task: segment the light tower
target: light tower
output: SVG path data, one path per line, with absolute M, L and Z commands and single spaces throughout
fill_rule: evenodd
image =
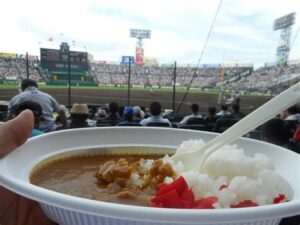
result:
M 134 29 L 130 29 L 130 37 L 135 38 L 137 39 L 136 46 L 136 64 L 140 64 L 140 65 L 144 64 L 144 54 L 143 43 L 143 39 L 150 39 L 151 37 L 151 30 Z
M 276 56 L 277 56 L 277 64 L 279 65 L 286 64 L 289 56 L 290 46 L 290 40 L 292 29 L 291 25 L 292 26 L 295 22 L 295 13 L 291 13 L 287 15 L 279 18 L 274 21 L 274 26 L 273 30 L 275 31 L 277 30 L 281 30 L 280 35 L 279 44 L 278 44 Z

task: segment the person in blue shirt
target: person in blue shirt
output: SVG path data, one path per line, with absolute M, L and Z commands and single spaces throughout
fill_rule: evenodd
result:
M 139 124 L 137 122 L 133 121 L 134 115 L 134 109 L 131 107 L 125 106 L 123 112 L 124 120 L 118 123 L 117 126 L 136 126 L 134 125 L 138 126 Z

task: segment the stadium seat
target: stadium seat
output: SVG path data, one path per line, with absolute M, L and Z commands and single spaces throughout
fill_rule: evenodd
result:
M 257 140 L 261 140 L 261 131 L 258 129 L 256 129 L 251 131 L 245 135 L 243 136 L 245 137 Z
M 178 128 L 178 123 L 174 122 L 170 123 L 172 124 L 172 128 Z
M 173 123 L 177 122 L 180 122 L 184 117 L 184 115 L 183 114 L 179 114 L 173 115 L 175 114 L 170 114 L 166 116 L 163 117 L 169 119 L 170 122 L 175 122 Z
M 191 118 L 187 121 L 187 125 L 197 125 L 201 124 L 204 125 L 204 118 L 197 117 L 193 117 Z
M 195 125 L 183 125 L 179 127 L 182 129 L 188 129 L 195 130 L 204 131 L 208 131 L 207 128 L 208 127 L 204 124 L 197 124 Z
M 8 110 L 8 105 L 4 104 L 0 104 L 0 111 L 3 112 L 7 112 Z M 1 101 L 0 100 L 0 102 L 1 102 Z
M 0 104 L 0 121 L 5 121 L 7 119 L 8 113 L 8 105 L 4 104 L 6 105 L 3 104 Z
M 287 148 L 299 154 L 300 154 L 300 142 L 293 141 L 289 141 L 288 146 L 287 144 Z
M 206 124 L 207 131 L 212 131 L 216 124 L 216 122 L 218 118 L 219 117 L 206 117 L 204 120 L 205 126 Z
M 237 122 L 238 122 L 238 119 L 228 118 L 219 118 L 217 121 L 215 126 L 212 131 L 215 132 L 221 133 L 230 127 Z
M 103 125 L 101 124 L 109 124 L 109 126 L 114 126 L 119 122 L 115 120 L 104 119 L 106 120 L 103 120 L 99 123 L 97 123 L 97 127 L 98 125 L 101 126 Z
M 141 124 L 137 123 L 130 123 L 126 124 L 119 124 L 116 126 L 141 126 Z
M 206 112 L 201 112 L 197 113 L 200 114 L 204 119 L 207 115 L 207 113 Z
M 111 124 L 107 123 L 97 123 L 97 125 L 95 126 L 100 127 L 106 127 L 113 126 Z
M 285 124 L 286 123 L 289 134 L 289 136 L 291 139 L 296 131 L 297 127 L 299 124 L 299 122 L 295 120 L 285 120 Z
M 1 112 L 0 110 L 0 121 L 6 121 L 8 115 L 7 112 Z
M 151 122 L 153 123 L 149 123 L 148 122 L 147 127 L 170 127 L 169 123 L 163 123 L 155 122 Z

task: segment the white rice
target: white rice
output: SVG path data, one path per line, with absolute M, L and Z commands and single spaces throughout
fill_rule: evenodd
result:
M 140 176 L 138 173 L 134 172 L 130 175 L 130 177 L 127 182 L 127 187 L 137 187 L 142 188 L 142 186 L 143 186 L 145 182 L 143 178 L 142 180 Z
M 164 181 L 163 182 L 167 184 L 169 184 L 173 182 L 175 180 L 171 177 L 165 177 Z
M 228 208 L 232 205 L 237 204 L 245 200 L 250 200 L 260 205 L 273 204 L 273 200 L 280 194 L 285 194 L 288 199 L 292 198 L 291 193 L 282 193 L 289 185 L 283 178 L 276 173 L 272 161 L 265 154 L 256 153 L 253 158 L 245 155 L 243 149 L 238 149 L 236 145 L 226 145 L 211 155 L 205 162 L 203 166 L 203 173 L 199 173 L 198 171 L 190 171 L 181 173 L 178 171 L 185 179 L 195 196 L 196 200 L 204 197 L 215 196 L 218 198 L 218 202 L 214 206 L 217 208 Z M 182 143 L 179 147 L 177 151 L 192 151 L 197 149 L 205 143 L 201 140 L 191 140 Z M 225 184 L 229 186 L 220 190 L 220 186 Z M 171 159 L 169 157 L 168 162 L 170 163 Z
M 175 163 L 168 155 L 165 155 L 163 158 L 163 163 L 165 164 L 169 163 L 172 167 L 177 177 L 178 176 L 184 171 L 184 164 L 183 166 L 182 162 Z
M 153 166 L 154 161 L 153 159 L 149 159 L 145 160 L 146 159 L 141 159 L 139 164 L 138 173 L 141 174 L 147 174 L 152 166 Z

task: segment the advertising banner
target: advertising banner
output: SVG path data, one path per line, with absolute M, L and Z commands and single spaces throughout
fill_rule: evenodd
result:
M 144 49 L 140 48 L 137 48 L 136 51 L 136 64 L 139 64 L 140 65 L 144 64 Z
M 145 57 L 144 60 L 144 64 L 147 65 L 158 65 L 158 59 L 153 57 Z
M 272 67 L 277 66 L 277 62 L 266 62 L 264 65 L 264 67 Z
M 10 53 L 0 52 L 0 57 L 3 58 L 16 58 L 17 54 L 15 53 Z
M 167 68 L 173 68 L 174 66 L 174 64 L 170 63 L 165 63 L 160 65 L 162 66 L 160 67 Z
M 97 64 L 106 64 L 108 63 L 104 60 L 95 60 L 94 63 Z
M 250 67 L 250 68 L 254 66 L 253 63 L 241 63 L 237 64 L 238 69 L 239 68 Z
M 203 68 L 220 68 L 220 64 L 203 64 Z
M 300 59 L 295 59 L 293 60 L 288 60 L 287 64 L 289 65 L 293 65 L 300 64 Z
M 134 56 L 122 56 L 121 63 L 124 64 L 129 64 L 130 61 L 133 65 L 135 63 L 134 58 Z

